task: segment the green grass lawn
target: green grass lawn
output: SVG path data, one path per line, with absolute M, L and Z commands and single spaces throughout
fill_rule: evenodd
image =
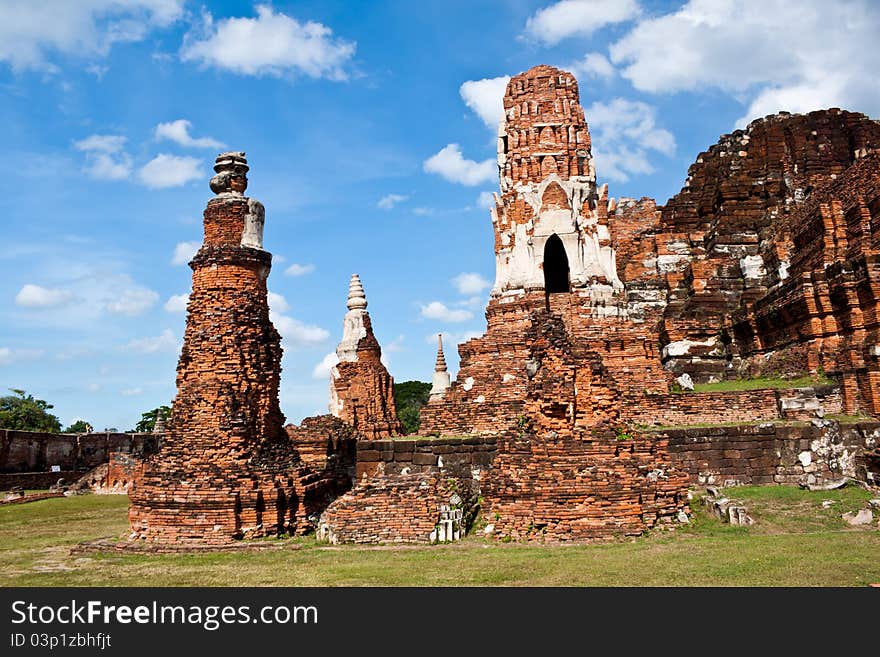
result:
M 810 492 L 788 487 L 741 487 L 727 490 L 729 496 L 743 501 L 757 524 L 750 527 L 730 527 L 715 520 L 695 501 L 695 522 L 673 532 L 659 531 L 639 539 L 598 544 L 567 546 L 500 544 L 476 535 L 454 545 L 426 547 L 367 547 L 322 545 L 309 538 L 281 541 L 281 549 L 258 552 L 153 555 L 108 553 L 70 554 L 70 547 L 83 540 L 126 535 L 128 498 L 121 496 L 82 496 L 0 507 L 0 586 L 108 585 L 113 586 L 176 586 L 181 585 L 288 586 L 458 586 L 469 585 L 592 586 L 783 586 L 861 586 L 880 581 L 880 533 L 875 524 L 867 528 L 849 528 L 839 515 L 865 506 L 870 493 L 853 487 L 836 491 Z M 835 502 L 828 510 L 821 507 L 823 499 Z
M 773 388 L 786 389 L 808 387 L 837 383 L 825 376 L 815 375 L 806 375 L 796 378 L 789 379 L 774 377 L 765 377 L 745 379 L 729 380 L 712 383 L 695 383 L 693 392 L 722 392 L 752 390 Z

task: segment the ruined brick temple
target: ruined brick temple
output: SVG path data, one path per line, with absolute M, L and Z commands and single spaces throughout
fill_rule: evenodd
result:
M 876 190 L 877 158 L 871 151 L 880 141 L 880 124 L 864 116 L 835 109 L 800 115 L 779 114 L 755 121 L 698 156 L 682 191 L 661 208 L 651 199 L 611 199 L 606 185 L 597 186 L 588 128 L 579 101 L 577 84 L 572 75 L 543 65 L 511 79 L 504 99 L 505 115 L 499 132 L 498 155 L 501 192 L 491 213 L 495 234 L 496 278 L 487 312 L 486 334 L 460 346 L 461 366 L 454 385 L 423 412 L 422 433 L 496 431 L 525 412 L 537 412 L 546 425 L 590 427 L 604 423 L 679 424 L 687 414 L 693 422 L 776 418 L 777 399 L 755 395 L 744 404 L 736 396 L 670 395 L 670 385 L 683 373 L 698 383 L 759 374 L 790 375 L 823 372 L 841 378 L 844 412 L 879 412 L 877 325 L 874 312 L 876 279 L 871 265 L 880 205 Z M 541 373 L 548 356 L 563 369 L 552 377 Z
M 822 418 L 829 413 L 880 415 L 880 154 L 880 124 L 863 115 L 838 109 L 768 116 L 728 135 L 696 158 L 682 190 L 661 207 L 653 199 L 614 199 L 597 178 L 589 129 L 573 75 L 548 66 L 538 66 L 509 80 L 498 138 L 499 188 L 492 211 L 496 276 L 486 311 L 486 332 L 458 346 L 461 367 L 452 379 L 439 341 L 428 404 L 421 411 L 421 438 L 401 440 L 391 376 L 381 360 L 360 277 L 351 278 L 337 365 L 330 372 L 330 414 L 284 428 L 277 398 L 281 353 L 278 335 L 268 319 L 265 284 L 272 258 L 262 247 L 263 207 L 245 196 L 247 164 L 240 152 L 220 155 L 205 216 L 205 242 L 193 261 L 193 285 L 173 416 L 159 456 L 151 457 L 132 492 L 132 534 L 148 540 L 211 542 L 316 528 L 321 538 L 342 542 L 425 542 L 458 537 L 478 510 L 488 522 L 487 534 L 521 540 L 568 541 L 631 535 L 688 520 L 687 487 L 696 482 L 813 483 L 839 475 L 873 477 L 880 425 L 869 419 L 845 429 Z M 692 384 L 767 375 L 793 377 L 824 374 L 832 383 L 802 388 L 692 392 Z M 661 427 L 750 422 L 757 424 L 709 431 Z M 757 423 L 771 420 L 801 421 L 784 427 Z

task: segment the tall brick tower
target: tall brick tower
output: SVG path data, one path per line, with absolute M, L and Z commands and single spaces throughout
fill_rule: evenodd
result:
M 132 489 L 130 517 L 133 537 L 159 542 L 212 544 L 265 535 L 306 530 L 305 515 L 319 483 L 308 475 L 283 428 L 284 419 L 279 406 L 278 395 L 282 353 L 280 337 L 269 318 L 266 281 L 271 267 L 271 254 L 262 248 L 264 209 L 260 202 L 244 196 L 249 168 L 243 152 L 229 152 L 218 156 L 210 186 L 217 196 L 210 200 L 204 213 L 204 243 L 192 261 L 193 277 L 184 342 L 177 370 L 177 395 L 173 405 L 173 421 L 159 454 L 147 464 L 145 476 Z
M 600 208 L 600 198 L 592 156 L 590 134 L 579 99 L 577 82 L 572 74 L 547 66 L 538 66 L 510 79 L 504 99 L 505 117 L 499 130 L 498 157 L 501 196 L 491 214 L 495 232 L 496 278 L 492 296 L 517 296 L 534 289 L 550 293 L 567 292 L 571 289 L 590 289 L 593 297 L 605 299 L 624 287 L 618 278 L 607 220 L 607 189 L 604 208 Z
M 442 396 L 433 396 L 422 410 L 420 433 L 498 433 L 528 418 L 552 431 L 618 422 L 625 397 L 641 397 L 647 392 L 667 392 L 670 377 L 661 367 L 652 321 L 634 317 L 618 272 L 611 225 L 614 209 L 606 185 L 598 187 L 589 132 L 574 75 L 542 64 L 512 78 L 507 85 L 498 141 L 499 193 L 490 214 L 493 226 L 496 276 L 486 313 L 487 333 L 459 346 L 460 369 L 454 382 Z

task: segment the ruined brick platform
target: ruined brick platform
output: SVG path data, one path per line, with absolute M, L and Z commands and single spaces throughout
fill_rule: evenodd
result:
M 494 536 L 519 540 L 560 542 L 605 539 L 622 536 L 636 536 L 658 526 L 673 526 L 689 513 L 687 493 L 688 475 L 674 466 L 669 456 L 665 437 L 652 434 L 620 437 L 613 432 L 590 433 L 578 431 L 571 435 L 538 434 L 527 431 L 508 434 L 498 440 L 498 453 L 483 489 L 486 507 L 485 518 L 494 525 Z

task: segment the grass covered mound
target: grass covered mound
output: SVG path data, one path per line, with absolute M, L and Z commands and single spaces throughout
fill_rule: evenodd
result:
M 70 548 L 81 541 L 110 536 L 123 538 L 128 530 L 126 497 L 89 495 L 0 507 L 0 585 L 7 586 L 191 586 L 453 586 L 478 585 L 588 586 L 861 586 L 880 581 L 880 531 L 876 525 L 852 528 L 840 518 L 842 513 L 865 507 L 872 494 L 854 486 L 835 491 L 811 492 L 789 486 L 728 488 L 724 494 L 743 502 L 756 523 L 749 527 L 733 527 L 719 522 L 694 501 L 694 522 L 673 532 L 659 532 L 632 541 L 570 546 L 499 544 L 476 531 L 460 543 L 435 547 L 364 546 L 326 546 L 310 538 L 285 540 L 283 549 L 260 552 L 194 554 L 70 554 Z

